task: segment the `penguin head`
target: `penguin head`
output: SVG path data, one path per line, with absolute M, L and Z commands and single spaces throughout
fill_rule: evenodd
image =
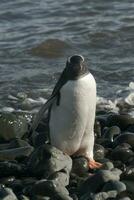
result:
M 66 67 L 68 72 L 68 74 L 70 79 L 77 79 L 81 76 L 85 74 L 87 74 L 88 70 L 88 69 L 84 62 L 84 57 L 80 55 L 74 55 L 70 57 L 67 59 Z

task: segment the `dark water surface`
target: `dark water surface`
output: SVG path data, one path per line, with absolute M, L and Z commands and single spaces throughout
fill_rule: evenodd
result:
M 134 81 L 134 0 L 115 0 L 111 1 L 103 0 L 76 0 L 70 0 L 66 1 L 60 0 L 57 1 L 53 0 L 7 0 L 1 0 L 0 3 L 0 107 L 7 106 L 11 103 L 10 100 L 9 95 L 17 96 L 17 94 L 22 95 L 26 94 L 33 99 L 40 97 L 46 97 L 58 78 L 59 74 L 64 68 L 67 56 L 77 53 L 82 54 L 85 58 L 89 67 L 89 68 L 96 78 L 98 89 L 98 95 L 108 98 L 114 98 L 117 90 L 127 87 L 129 83 Z

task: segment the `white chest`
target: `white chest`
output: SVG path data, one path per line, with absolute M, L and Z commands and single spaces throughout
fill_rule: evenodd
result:
M 89 74 L 77 80 L 73 81 L 69 81 L 61 88 L 60 93 L 61 97 L 60 98 L 60 105 L 58 106 L 56 105 L 56 101 L 53 105 L 51 110 L 50 125 L 49 123 L 50 129 L 50 136 L 52 145 L 56 146 L 60 149 L 65 151 L 66 152 L 70 151 L 71 152 L 67 154 L 71 154 L 74 152 L 79 148 L 85 129 L 87 125 L 87 120 L 89 117 L 90 113 L 95 113 L 96 101 L 96 84 L 94 79 L 92 75 L 90 74 Z

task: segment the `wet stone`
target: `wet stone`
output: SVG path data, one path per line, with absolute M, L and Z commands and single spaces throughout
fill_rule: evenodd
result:
M 0 186 L 0 200 L 18 200 L 16 196 L 10 188 L 4 187 L 1 185 Z
M 121 130 L 126 130 L 129 125 L 133 125 L 134 123 L 134 118 L 131 116 L 127 114 L 121 115 L 117 114 L 113 115 L 115 114 L 111 115 L 107 118 L 107 124 L 109 127 L 112 126 L 119 126 Z
M 96 143 L 101 145 L 105 148 L 112 148 L 113 144 L 113 141 L 112 143 L 109 139 L 105 138 L 101 138 L 103 137 L 96 139 Z
M 126 130 L 130 132 L 134 133 L 134 124 L 130 125 L 129 125 Z
M 99 121 L 97 120 L 95 120 L 94 131 L 96 135 L 97 138 L 100 138 L 101 136 L 101 125 Z
M 112 171 L 108 170 L 99 170 L 98 172 L 89 178 L 79 187 L 79 191 L 78 191 L 80 196 L 81 196 L 86 193 L 96 192 L 100 191 L 100 190 L 105 184 L 106 183 L 111 180 L 115 181 L 119 181 L 120 177 L 120 174 L 118 170 L 117 171 L 115 170 Z
M 69 183 L 69 176 L 64 172 L 55 172 L 55 173 L 49 176 L 48 180 L 54 180 L 55 182 L 56 184 L 56 182 L 60 184 L 62 185 L 60 186 L 67 186 Z
M 73 194 L 73 196 L 77 194 L 77 190 L 80 185 L 84 183 L 84 182 L 87 178 L 88 177 L 92 176 L 92 174 L 85 175 L 85 177 L 77 175 L 78 174 L 72 173 L 70 175 L 70 180 L 69 184 L 67 188 L 69 191 L 72 196 Z
M 112 162 L 108 161 L 104 163 L 103 164 L 103 165 L 101 169 L 110 170 L 114 168 L 114 166 Z
M 105 155 L 105 149 L 102 145 L 98 144 L 95 144 L 94 147 L 94 159 L 97 160 L 103 159 Z
M 67 189 L 60 184 L 52 180 L 48 180 L 50 181 L 43 179 L 45 180 L 41 180 L 37 182 L 35 182 L 37 183 L 33 186 L 32 191 L 35 195 L 46 196 L 54 198 L 52 199 L 61 200 L 59 199 L 63 200 L 61 199 L 65 200 L 63 199 L 68 200 L 73 200 L 71 199 L 73 198 L 69 197 L 69 193 Z
M 123 180 L 127 180 L 134 181 L 134 167 L 132 166 L 128 167 L 127 167 L 125 171 L 122 173 L 121 178 Z
M 128 197 L 122 197 L 124 198 L 120 198 L 117 200 L 132 200 Z
M 15 179 L 15 176 L 7 176 L 9 177 L 5 177 L 0 179 L 0 183 L 7 186 L 12 183 Z
M 9 149 L 3 150 L 0 151 L 0 161 L 12 160 L 19 159 L 26 157 L 28 157 L 33 151 L 34 150 L 32 146 L 28 145 L 30 146 L 27 146 L 16 148 Z
M 111 171 L 112 173 L 120 178 L 121 174 L 122 174 L 122 170 L 121 170 L 117 168 L 112 168 Z
M 39 148 L 34 151 L 30 157 L 28 162 L 28 166 L 29 172 L 33 173 L 34 175 L 39 176 L 47 177 L 47 178 L 54 173 L 58 171 L 60 171 L 64 170 L 68 175 L 68 177 L 72 167 L 72 160 L 68 155 L 63 153 L 63 152 L 56 148 L 51 146 L 51 145 L 46 144 L 39 147 Z
M 122 143 L 128 143 L 134 150 L 134 134 L 132 133 L 126 133 L 122 134 L 116 137 L 113 143 L 113 147 L 115 147 L 121 144 Z
M 107 116 L 108 118 L 107 112 L 106 114 L 104 110 L 104 113 L 98 113 L 97 111 L 97 115 L 96 119 L 99 123 L 101 128 L 101 133 L 103 129 L 103 128 L 107 126 Z
M 13 181 L 9 184 L 8 183 L 8 187 L 10 187 L 17 195 L 17 193 L 21 193 L 21 191 L 22 191 L 24 187 L 22 183 L 22 180 L 18 179 L 16 179 Z
M 35 184 L 38 179 L 37 179 L 34 177 L 25 177 L 21 179 L 23 185 L 27 187 L 28 186 Z
M 107 192 L 108 191 L 115 190 L 119 193 L 126 190 L 126 187 L 124 183 L 120 181 L 113 181 L 111 180 L 105 184 L 102 190 L 102 191 Z
M 17 137 L 18 138 L 22 138 L 23 135 L 24 137 L 24 135 L 28 130 L 28 124 L 26 118 L 22 116 L 17 114 L 7 113 L 3 113 L 1 114 L 0 115 L 0 138 L 6 140 L 4 141 L 8 141 L 12 139 Z
M 0 145 L 0 150 L 4 150 L 16 148 L 28 146 L 30 146 L 29 143 L 24 140 L 22 140 L 18 138 L 15 138 L 13 139 L 7 143 L 8 142 L 1 144 Z
M 106 126 L 103 130 L 103 138 L 105 138 L 112 142 L 113 142 L 115 136 L 119 135 L 121 132 L 120 128 L 117 126 L 110 126 L 112 127 L 107 127 L 106 129 Z
M 92 200 L 105 200 L 109 198 L 116 198 L 117 194 L 117 192 L 115 191 L 111 191 L 109 192 L 101 192 L 97 194 L 93 195 Z
M 0 177 L 9 176 L 14 176 L 23 174 L 25 170 L 25 166 L 23 165 L 21 165 L 16 162 L 6 161 L 2 161 L 4 162 L 0 162 Z
M 127 191 L 128 191 L 134 194 L 134 181 L 126 180 L 122 180 L 122 182 L 126 185 Z
M 130 158 L 134 156 L 134 152 L 130 149 L 125 147 L 119 146 L 118 146 L 112 151 L 111 156 L 111 158 L 114 160 L 119 160 L 123 162 L 123 163 L 127 163 Z
M 122 162 L 118 160 L 117 161 L 113 161 L 114 167 L 119 169 L 123 171 L 127 170 L 126 169 L 126 164 L 125 164 Z
M 87 175 L 88 169 L 89 171 L 88 162 L 86 158 L 81 156 L 82 157 L 79 157 L 73 158 L 73 160 L 72 173 L 78 174 L 80 176 L 84 176 L 86 173 Z

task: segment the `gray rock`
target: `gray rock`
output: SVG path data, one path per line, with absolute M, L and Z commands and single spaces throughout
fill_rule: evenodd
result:
M 132 133 L 126 133 L 122 134 L 116 137 L 113 143 L 113 147 L 115 147 L 123 143 L 128 143 L 133 149 L 134 147 L 134 134 Z
M 95 120 L 94 131 L 97 136 L 97 138 L 100 138 L 101 136 L 101 124 L 100 123 L 97 119 Z
M 4 177 L 0 179 L 0 183 L 3 185 L 7 185 L 7 186 L 15 180 L 15 176 L 6 176 L 8 177 Z
M 114 167 L 113 163 L 109 161 L 108 161 L 104 163 L 103 164 L 103 165 L 101 169 L 110 170 L 112 170 Z
M 69 193 L 68 190 L 59 183 L 55 181 L 51 180 L 48 180 L 50 181 L 43 179 L 45 180 L 41 180 L 37 182 L 35 182 L 37 183 L 33 186 L 32 191 L 35 195 L 46 196 L 53 198 L 51 199 L 60 200 L 73 200 L 71 199 L 73 198 L 69 197 Z
M 8 186 L 10 188 L 16 193 L 14 194 L 19 194 L 21 191 L 22 193 L 22 191 L 24 187 L 21 180 L 19 179 L 15 179 L 15 180 L 11 182 Z
M 7 142 L 2 144 L 0 144 L 0 150 L 4 150 L 16 148 L 28 146 L 30 146 L 29 143 L 24 140 L 18 139 L 20 138 L 14 138 L 16 139 L 12 139 L 8 144 Z
M 121 170 L 117 168 L 113 168 L 112 170 L 111 168 L 111 172 L 115 175 L 119 177 L 120 177 L 121 173 L 122 175 L 122 170 Z
M 95 144 L 94 147 L 94 159 L 96 160 L 103 159 L 105 155 L 105 149 L 102 145 L 98 144 Z
M 126 167 L 128 168 L 123 172 L 121 176 L 121 180 L 127 180 L 134 181 L 134 167 L 132 166 L 128 166 L 130 167 Z
M 119 169 L 123 171 L 127 170 L 126 169 L 126 164 L 118 160 L 114 160 L 116 161 L 113 160 L 113 161 L 114 167 Z
M 92 198 L 92 200 L 105 200 L 109 198 L 116 198 L 117 194 L 117 192 L 113 190 L 114 191 L 105 192 L 101 192 L 97 194 L 95 194 Z
M 24 171 L 25 170 L 23 165 L 19 165 L 19 164 L 15 162 L 5 161 L 4 162 L 0 162 L 0 177 L 8 176 L 12 176 L 21 175 Z M 11 182 L 15 179 L 14 178 L 10 180 L 12 181 Z
M 119 181 L 113 181 L 111 180 L 105 184 L 102 190 L 103 192 L 107 192 L 113 190 L 115 190 L 119 193 L 126 190 L 126 186 L 123 182 Z
M 119 160 L 123 162 L 123 163 L 127 163 L 130 158 L 134 156 L 134 152 L 130 149 L 119 146 L 118 146 L 112 151 L 111 155 L 111 159 L 115 160 Z
M 22 184 L 27 187 L 28 186 L 35 184 L 35 182 L 38 180 L 36 178 L 32 177 L 27 177 L 22 179 Z
M 107 126 L 107 130 L 106 128 L 103 135 L 103 138 L 105 138 L 111 141 L 112 143 L 114 139 L 114 136 L 119 135 L 121 132 L 120 128 L 117 126 L 112 126 L 108 128 Z
M 13 160 L 24 157 L 28 157 L 32 152 L 34 150 L 32 146 L 29 145 L 29 146 L 22 147 L 9 149 L 3 150 L 0 151 L 0 161 L 11 160 Z
M 87 173 L 89 169 L 88 162 L 86 158 L 84 157 L 77 157 L 79 158 L 74 158 L 73 160 L 72 173 L 74 173 L 78 175 L 79 176 L 84 176 L 86 173 L 87 175 Z
M 117 195 L 117 191 L 115 190 L 111 190 L 113 191 L 108 191 L 107 193 L 109 198 L 111 198 L 115 199 Z
M 55 173 L 49 176 L 48 180 L 53 180 L 63 186 L 67 186 L 69 183 L 69 177 L 67 173 L 63 172 L 55 172 Z
M 134 133 L 134 124 L 130 125 L 127 127 L 127 131 Z
M 106 170 L 99 170 L 96 174 L 89 178 L 80 186 L 78 190 L 79 196 L 81 196 L 86 193 L 88 192 L 89 193 L 94 192 L 92 193 L 97 192 L 99 192 L 104 185 L 106 183 L 111 180 L 116 181 L 118 181 L 120 178 L 120 173 L 115 170 L 116 171 L 112 170 L 114 171 Z
M 108 194 L 105 192 L 101 192 L 97 194 L 95 194 L 92 198 L 92 200 L 104 200 L 108 199 Z
M 126 128 L 130 125 L 133 125 L 134 123 L 134 118 L 131 116 L 127 114 L 122 115 L 118 114 L 114 114 L 110 115 L 107 119 L 107 124 L 109 127 L 112 126 L 119 126 L 121 130 L 123 130 L 128 129 Z
M 68 155 L 63 153 L 63 152 L 56 148 L 50 145 L 46 144 L 41 146 L 33 152 L 29 159 L 28 163 L 28 167 L 29 171 L 38 176 L 42 176 L 48 178 L 48 177 L 56 172 L 61 171 L 67 173 L 68 177 L 72 167 L 72 160 Z
M 122 197 L 124 198 L 120 198 L 117 200 L 132 200 L 128 197 Z
M 0 200 L 18 200 L 16 196 L 10 188 L 4 187 L 1 185 L 0 188 Z
M 3 113 L 1 114 L 0 115 L 0 138 L 6 140 L 4 141 L 8 141 L 14 138 L 22 138 L 22 137 L 28 130 L 28 124 L 26 118 L 22 116 L 17 114 L 7 113 Z
M 128 191 L 134 194 L 134 181 L 124 180 L 121 181 L 126 185 L 127 191 Z

